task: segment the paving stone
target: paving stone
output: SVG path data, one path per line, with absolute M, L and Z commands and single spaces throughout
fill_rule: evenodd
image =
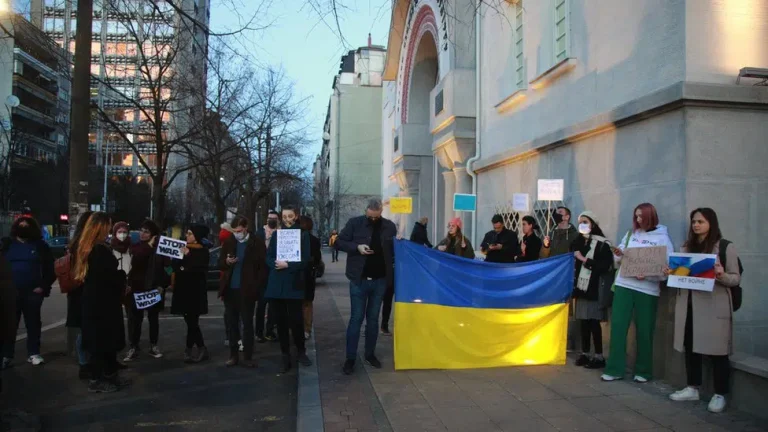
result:
M 660 426 L 660 425 L 636 412 L 629 410 L 624 411 L 615 411 L 600 413 L 594 415 L 595 418 L 613 430 L 618 431 L 629 431 L 647 429 Z
M 526 403 L 531 409 L 540 415 L 545 418 L 552 417 L 557 417 L 582 414 L 584 412 L 567 400 L 560 399 L 558 400 L 535 401 Z
M 561 431 L 598 432 L 596 431 L 607 432 L 612 430 L 608 426 L 591 416 L 582 413 L 582 414 L 551 417 L 547 417 L 546 420 L 550 425 Z
M 604 412 L 616 411 L 626 409 L 626 407 L 617 401 L 606 396 L 600 396 L 596 397 L 576 398 L 569 399 L 570 402 L 587 414 L 594 414 Z
M 536 417 L 524 418 L 526 417 L 520 418 L 509 417 L 497 422 L 496 423 L 501 430 L 505 432 L 555 432 L 559 430 L 545 420 L 537 416 Z

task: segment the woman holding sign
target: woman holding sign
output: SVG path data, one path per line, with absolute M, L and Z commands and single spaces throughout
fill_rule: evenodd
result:
M 700 208 L 693 211 L 690 216 L 690 227 L 687 241 L 681 249 L 682 253 L 709 254 L 719 255 L 714 268 L 715 283 L 712 291 L 704 291 L 679 288 L 676 299 L 674 343 L 675 350 L 685 353 L 687 376 L 687 387 L 670 395 L 670 399 L 677 401 L 699 401 L 698 387 L 702 384 L 702 358 L 704 354 L 712 360 L 715 392 L 708 406 L 709 411 L 717 413 L 722 412 L 726 405 L 725 396 L 729 389 L 730 367 L 729 355 L 732 351 L 732 301 L 731 288 L 739 286 L 741 278 L 738 254 L 734 245 L 722 238 L 717 215 L 714 210 L 707 208 Z
M 462 231 L 463 223 L 460 218 L 452 218 L 448 225 L 448 235 L 436 247 L 439 251 L 444 252 L 469 259 L 474 259 L 475 255 L 474 250 L 468 238 L 464 236 Z
M 199 324 L 199 317 L 208 313 L 207 287 L 206 278 L 210 256 L 208 247 L 202 244 L 202 240 L 206 238 L 209 232 L 207 227 L 200 225 L 190 227 L 186 234 L 187 247 L 183 250 L 184 256 L 182 260 L 173 260 L 175 277 L 171 313 L 175 315 L 182 315 L 187 325 L 186 346 L 184 357 L 185 363 L 197 363 L 208 359 L 209 355 Z M 191 352 L 196 345 L 197 352 L 194 357 Z

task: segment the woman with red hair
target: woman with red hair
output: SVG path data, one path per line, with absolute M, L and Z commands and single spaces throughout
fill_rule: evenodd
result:
M 435 247 L 440 251 L 470 259 L 475 259 L 475 254 L 469 239 L 462 234 L 463 223 L 460 218 L 452 218 L 448 225 L 448 235 Z
M 615 293 L 612 305 L 610 351 L 605 371 L 601 378 L 604 382 L 624 379 L 625 369 L 627 336 L 633 314 L 635 318 L 637 349 L 634 381 L 644 383 L 652 379 L 653 355 L 653 336 L 656 320 L 657 309 L 660 292 L 660 283 L 667 277 L 655 277 L 640 275 L 636 277 L 622 277 L 617 274 L 615 282 Z M 633 213 L 633 229 L 625 234 L 618 247 L 613 249 L 614 260 L 619 267 L 625 250 L 629 248 L 639 248 L 661 246 L 666 247 L 668 257 L 674 250 L 667 228 L 659 223 L 657 211 L 652 204 L 644 203 L 636 207 Z

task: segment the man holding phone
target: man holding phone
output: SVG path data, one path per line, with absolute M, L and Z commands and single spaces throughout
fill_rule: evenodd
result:
M 494 215 L 492 219 L 493 229 L 486 234 L 481 245 L 481 250 L 486 256 L 485 262 L 498 263 L 514 263 L 516 257 L 523 255 L 516 234 L 506 228 L 501 215 Z

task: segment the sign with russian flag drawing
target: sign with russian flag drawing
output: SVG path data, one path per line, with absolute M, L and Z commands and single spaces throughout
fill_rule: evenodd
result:
M 711 292 L 714 288 L 716 255 L 710 254 L 670 253 L 669 264 L 670 274 L 668 280 L 668 286 L 673 287 L 687 289 L 707 291 Z

